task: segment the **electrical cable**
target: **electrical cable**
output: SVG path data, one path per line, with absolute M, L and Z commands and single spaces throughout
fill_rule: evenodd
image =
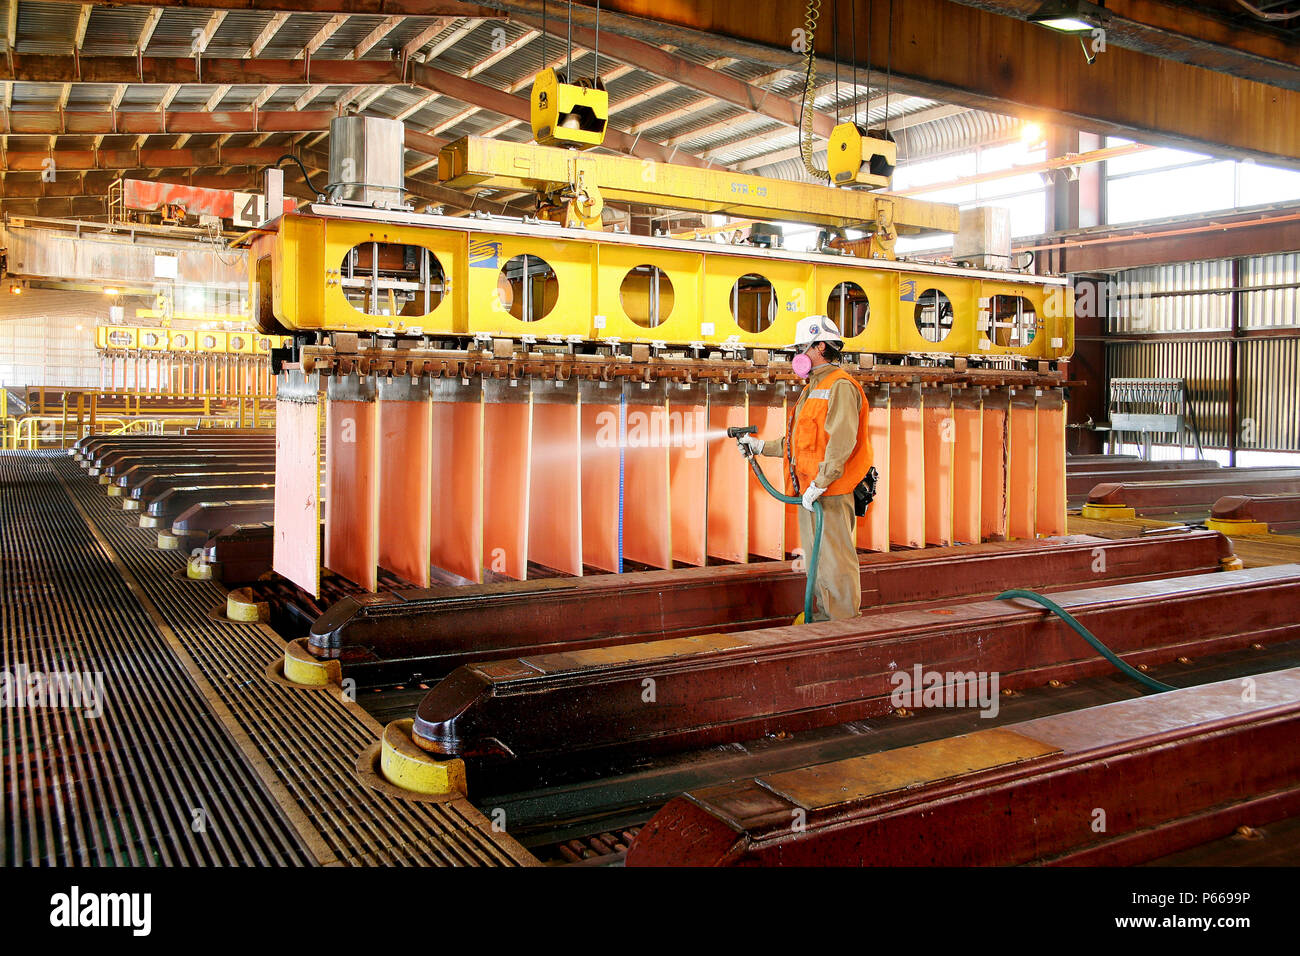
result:
M 832 17 L 832 59 L 834 75 L 834 97 L 836 117 L 836 124 L 840 123 L 840 97 L 839 74 L 839 54 L 838 49 L 839 35 L 838 12 L 839 4 L 837 0 L 833 4 Z
M 887 73 L 883 129 L 887 132 L 890 118 L 890 98 L 892 79 L 893 13 L 894 7 L 894 0 L 889 0 L 887 24 Z
M 829 171 L 817 167 L 814 161 L 813 130 L 813 110 L 815 102 L 815 35 L 820 12 L 821 0 L 808 0 L 805 12 L 805 83 L 801 101 L 798 148 L 806 171 L 816 179 L 830 181 Z
M 312 192 L 319 196 L 324 195 L 313 183 L 306 167 L 298 157 L 292 154 L 284 154 L 273 164 L 269 168 L 276 168 L 287 159 L 295 163 L 299 168 L 306 184 Z
M 1300 10 L 1288 12 L 1274 13 L 1265 11 L 1252 5 L 1244 0 L 1236 0 L 1240 5 L 1255 16 L 1266 21 L 1278 22 L 1281 21 L 1288 21 L 1300 17 Z

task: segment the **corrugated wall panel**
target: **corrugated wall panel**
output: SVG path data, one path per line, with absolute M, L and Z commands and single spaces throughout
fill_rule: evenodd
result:
M 1107 370 L 1109 378 L 1184 378 L 1187 382 L 1203 446 L 1226 447 L 1228 439 L 1228 412 L 1229 344 L 1226 340 L 1198 341 L 1181 340 L 1166 342 L 1128 342 L 1107 344 Z M 1153 436 L 1158 443 L 1175 442 L 1175 436 Z M 1279 384 L 1273 387 L 1295 389 L 1294 376 L 1286 387 Z
M 1182 293 L 1231 287 L 1231 263 L 1225 259 L 1127 270 L 1116 275 L 1115 293 L 1118 297 L 1111 312 L 1110 331 L 1120 333 L 1181 332 L 1192 331 L 1227 331 L 1230 327 L 1230 297 L 1226 294 L 1185 295 L 1165 295 L 1161 293 Z
M 1239 400 L 1241 425 L 1240 446 L 1244 448 L 1275 451 L 1300 451 L 1300 338 L 1270 338 L 1248 339 L 1239 345 L 1238 364 L 1241 387 Z
M 1300 327 L 1300 291 L 1296 288 L 1300 283 L 1300 253 L 1291 253 L 1248 258 L 1242 261 L 1241 284 L 1248 287 L 1269 286 L 1292 286 L 1283 288 L 1247 293 L 1242 296 L 1241 325 L 1247 329 Z

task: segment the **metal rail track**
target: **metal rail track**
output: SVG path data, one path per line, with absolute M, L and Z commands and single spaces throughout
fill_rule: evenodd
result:
M 175 577 L 184 566 L 183 554 L 155 549 L 153 532 L 136 527 L 69 458 L 29 459 L 25 484 L 40 480 L 47 498 L 62 498 L 63 511 L 80 510 L 118 566 L 117 588 L 101 614 L 108 624 L 128 614 L 120 609 L 135 596 L 134 608 L 153 629 L 151 654 L 140 654 L 126 667 L 114 659 L 101 668 L 112 675 L 124 669 L 138 676 L 141 687 L 170 702 L 191 679 L 175 661 L 189 661 L 193 679 L 207 695 L 207 706 L 186 714 L 142 715 L 138 725 L 141 737 L 163 736 L 182 752 L 206 753 L 216 740 L 237 740 L 236 753 L 218 761 L 207 758 L 201 765 L 229 764 L 250 778 L 244 788 L 260 792 L 260 807 L 245 793 L 221 810 L 244 815 L 230 824 L 231 839 L 267 830 L 267 821 L 278 817 L 293 824 L 279 827 L 297 834 L 299 862 L 342 865 L 513 865 L 534 862 L 508 835 L 494 833 L 487 820 L 465 800 L 437 804 L 401 800 L 368 788 L 354 775 L 357 756 L 378 738 L 380 728 L 359 707 L 327 691 L 303 691 L 284 687 L 266 678 L 266 666 L 283 655 L 283 642 L 268 628 L 258 625 L 237 626 L 214 618 L 210 612 L 224 603 L 225 593 L 214 585 Z M 159 799 L 150 793 L 136 800 L 142 816 L 158 812 Z M 6 526 L 32 523 L 29 506 Z M 54 747 L 49 752 L 71 760 L 79 749 Z M 24 553 L 40 548 L 40 534 L 25 544 Z M 161 660 L 173 671 L 160 679 L 155 673 Z M 60 481 L 70 498 L 50 494 Z M 68 845 L 76 846 L 81 834 L 70 834 Z M 23 810 L 15 818 L 30 819 Z
M 22 665 L 46 675 L 71 672 L 104 674 L 103 716 L 88 716 L 84 708 L 6 707 L 3 712 L 4 756 L 0 830 L 5 864 L 83 865 L 308 864 L 312 859 L 228 734 L 219 729 L 189 739 L 180 728 L 212 724 L 212 715 L 201 694 L 61 488 L 50 459 L 39 453 L 0 454 L 0 633 L 3 637 L 3 670 L 13 676 Z

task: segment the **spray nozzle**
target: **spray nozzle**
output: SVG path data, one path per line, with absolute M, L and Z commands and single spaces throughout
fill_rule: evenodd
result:
M 738 439 L 746 435 L 752 434 L 756 434 L 757 430 L 756 426 L 750 425 L 745 426 L 732 426 L 727 428 L 727 435 L 729 438 Z

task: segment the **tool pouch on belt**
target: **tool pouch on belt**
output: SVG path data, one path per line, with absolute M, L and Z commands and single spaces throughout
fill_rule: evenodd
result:
M 873 465 L 865 476 L 853 490 L 855 515 L 859 517 L 864 516 L 870 503 L 874 499 L 877 490 L 878 472 Z

